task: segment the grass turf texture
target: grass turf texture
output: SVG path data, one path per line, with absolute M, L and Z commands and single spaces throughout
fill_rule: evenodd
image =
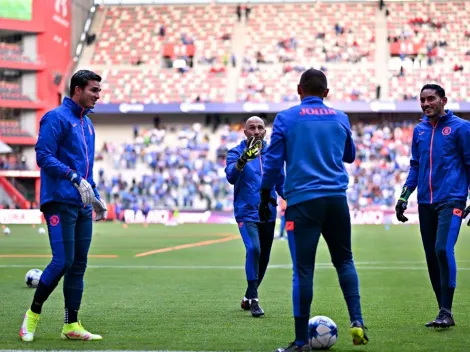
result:
M 96 342 L 62 341 L 59 336 L 63 321 L 62 282 L 45 304 L 34 342 L 29 344 L 19 341 L 18 332 L 23 316 L 31 301 L 34 291 L 24 285 L 24 275 L 31 267 L 43 270 L 49 258 L 14 258 L 1 256 L 15 254 L 49 254 L 48 237 L 39 235 L 37 229 L 30 226 L 10 226 L 11 236 L 0 236 L 0 298 L 2 305 L 0 316 L 0 349 L 76 350 L 272 351 L 293 339 L 290 255 L 286 241 L 274 241 L 270 267 L 260 290 L 260 302 L 266 313 L 265 318 L 255 319 L 240 309 L 239 303 L 245 291 L 244 249 L 241 239 L 137 257 L 139 253 L 192 243 L 209 241 L 239 234 L 236 225 L 182 225 L 177 227 L 130 225 L 127 229 L 118 224 L 96 224 L 90 255 L 117 255 L 117 258 L 91 258 L 85 280 L 85 292 L 80 318 L 87 329 L 103 335 L 104 341 Z M 333 351 L 468 351 L 470 304 L 470 258 L 465 254 L 470 252 L 469 228 L 462 226 L 456 253 L 458 264 L 458 286 L 455 296 L 454 311 L 457 327 L 446 331 L 427 330 L 423 324 L 435 317 L 437 308 L 424 262 L 424 255 L 417 226 L 392 226 L 388 232 L 383 225 L 353 227 L 353 247 L 359 275 L 364 317 L 369 330 L 370 345 L 354 347 L 348 334 L 348 316 L 334 269 L 329 263 L 329 257 L 324 240 L 320 241 L 315 275 L 314 298 L 311 315 L 328 315 L 338 324 L 339 338 Z

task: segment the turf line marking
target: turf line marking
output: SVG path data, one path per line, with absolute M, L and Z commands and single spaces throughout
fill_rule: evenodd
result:
M 126 350 L 82 350 L 76 349 L 78 350 L 1 350 L 1 352 L 78 352 L 76 351 L 85 352 L 224 352 L 222 351 L 185 351 L 163 350 L 140 350 L 136 351 Z
M 135 257 L 142 257 L 160 253 L 184 249 L 197 247 L 204 246 L 231 241 L 240 238 L 240 236 L 234 235 L 230 235 L 230 236 L 219 239 L 213 240 L 209 240 L 193 243 L 186 244 L 175 246 L 158 249 L 146 252 L 136 254 Z
M 0 258 L 51 258 L 51 254 L 0 254 Z M 91 254 L 93 255 L 88 255 L 88 258 L 118 258 L 118 255 L 95 255 Z
M 245 266 L 209 266 L 211 265 L 203 266 L 184 266 L 146 265 L 148 266 L 140 265 L 88 265 L 86 269 L 132 269 L 155 270 L 169 270 L 173 269 L 178 270 L 211 270 L 215 269 L 226 270 L 244 270 Z M 355 267 L 359 270 L 395 270 L 399 271 L 404 270 L 414 271 L 427 270 L 426 265 L 420 266 L 366 266 L 358 265 Z M 16 265 L 14 264 L 8 265 L 0 265 L 0 268 L 23 268 L 44 267 L 44 264 L 20 264 Z M 329 263 L 323 263 L 323 265 L 317 264 L 315 270 L 332 270 L 336 269 Z M 279 265 L 272 265 L 267 268 L 269 269 L 286 269 L 291 270 L 292 266 L 289 264 L 283 264 Z M 457 270 L 464 271 L 470 271 L 470 267 L 458 267 Z

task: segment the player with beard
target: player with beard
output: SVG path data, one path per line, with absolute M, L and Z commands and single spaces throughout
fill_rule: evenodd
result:
M 234 213 L 246 250 L 245 272 L 248 286 L 241 304 L 242 309 L 251 311 L 252 317 L 259 317 L 265 314 L 263 310 L 259 305 L 258 296 L 258 288 L 262 281 L 267 268 L 274 236 L 277 202 L 276 204 L 277 194 L 283 198 L 284 172 L 280 173 L 276 185 L 271 191 L 270 202 L 269 206 L 272 211 L 272 216 L 262 223 L 259 218 L 258 205 L 260 201 L 260 190 L 263 171 L 264 156 L 263 151 L 268 146 L 264 140 L 266 133 L 265 123 L 259 116 L 252 116 L 246 121 L 244 133 L 246 137 L 239 145 L 228 151 L 225 171 L 228 182 L 234 186 Z

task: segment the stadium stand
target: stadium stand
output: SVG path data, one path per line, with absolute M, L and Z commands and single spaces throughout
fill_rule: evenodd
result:
M 266 101 L 292 101 L 299 72 L 310 66 L 321 68 L 328 74 L 331 90 L 330 101 L 371 101 L 377 97 L 376 89 L 379 84 L 376 74 L 376 67 L 389 68 L 388 90 L 390 99 L 397 101 L 415 98 L 420 82 L 425 79 L 443 84 L 449 91 L 451 100 L 459 100 L 466 96 L 469 75 L 467 67 L 470 60 L 470 3 L 461 1 L 449 2 L 387 2 L 387 28 L 392 57 L 386 62 L 376 62 L 377 7 L 375 3 L 348 3 L 252 4 L 250 18 L 245 22 L 237 23 L 234 5 L 186 6 L 116 6 L 104 7 L 104 20 L 90 64 L 97 69 L 107 66 L 102 72 L 111 82 L 104 89 L 103 102 L 116 102 L 125 97 L 132 102 L 178 102 L 199 100 L 215 102 L 227 101 L 227 84 L 235 83 L 236 89 L 234 97 L 228 100 L 261 102 Z M 185 67 L 167 68 L 164 57 L 172 59 L 182 58 L 191 64 Z M 235 36 L 243 42 L 242 47 L 237 49 L 231 39 Z M 285 28 L 295 22 L 295 29 L 287 34 Z M 188 59 L 187 50 L 195 53 L 192 61 Z
M 470 1 L 386 2 L 385 25 L 381 27 L 377 3 L 315 2 L 272 4 L 250 4 L 251 11 L 248 19 L 238 21 L 234 4 L 118 6 L 100 6 L 95 24 L 96 40 L 90 44 L 91 55 L 84 64 L 103 76 L 101 103 L 256 102 L 298 101 L 296 87 L 301 72 L 311 66 L 322 69 L 327 75 L 331 91 L 328 101 L 373 101 L 377 96 L 377 88 L 386 76 L 386 99 L 397 101 L 415 99 L 423 82 L 435 82 L 443 85 L 451 102 L 468 99 L 470 74 Z M 111 202 L 130 209 L 146 207 L 232 210 L 233 190 L 226 182 L 224 172 L 225 153 L 243 138 L 243 126 L 231 120 L 214 129 L 207 125 L 177 122 L 158 127 L 138 126 L 134 134 L 132 124 L 107 125 L 106 129 L 97 125 L 97 160 L 95 171 L 99 180 L 98 186 Z M 408 170 L 411 136 L 414 122 L 399 122 L 389 119 L 377 123 L 352 120 L 354 137 L 358 147 L 358 161 L 348 167 L 351 177 L 349 196 L 351 206 L 358 208 L 365 206 L 391 207 Z M 22 93 L 20 80 L 2 79 L 0 83 L 0 100 L 32 100 Z M 21 44 L 0 42 L 0 60 L 30 62 L 23 54 Z M 0 119 L 0 136 L 30 136 L 22 128 L 18 119 Z M 0 169 L 21 168 L 20 157 L 12 154 L 0 160 Z M 378 54 L 377 35 L 388 37 L 386 56 Z
M 19 83 L 15 81 L 0 81 L 0 99 L 9 100 L 30 100 L 32 99 L 21 93 L 21 87 Z
M 455 2 L 428 2 L 424 4 L 419 2 L 391 2 L 387 4 L 389 15 L 387 22 L 391 47 L 392 58 L 389 66 L 391 70 L 390 89 L 392 100 L 406 100 L 415 98 L 423 81 L 433 81 L 443 85 L 449 93 L 448 97 L 452 100 L 461 100 L 468 96 L 468 88 L 470 56 L 470 2 L 457 1 Z
M 124 143 L 106 142 L 100 151 L 96 165 L 98 178 L 98 187 L 111 203 L 117 204 L 124 209 L 161 208 L 171 208 L 208 210 L 232 210 L 233 190 L 226 181 L 224 172 L 226 152 L 243 140 L 243 128 L 242 124 L 221 125 L 212 136 L 209 128 L 197 123 L 191 126 L 172 125 L 170 129 L 136 129 L 134 140 Z M 356 123 L 352 126 L 354 138 L 357 144 L 358 154 L 356 162 L 347 166 L 350 176 L 350 187 L 348 196 L 352 207 L 357 208 L 367 206 L 392 206 L 395 201 L 394 196 L 407 175 L 411 140 L 414 122 L 365 123 Z M 416 204 L 413 198 L 409 206 Z M 120 170 L 115 173 L 107 170 Z M 268 126 L 268 137 L 271 130 Z

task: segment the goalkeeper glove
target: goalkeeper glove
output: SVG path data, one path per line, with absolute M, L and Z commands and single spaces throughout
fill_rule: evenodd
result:
M 95 217 L 95 221 L 99 221 L 106 220 L 107 218 L 107 206 L 106 202 L 102 199 L 100 197 L 97 189 L 95 187 L 94 189 L 95 199 L 92 203 L 93 210 L 94 210 L 96 215 Z
M 262 141 L 257 139 L 253 136 L 249 138 L 248 139 L 246 143 L 247 145 L 242 154 L 238 160 L 236 166 L 239 171 L 243 170 L 247 162 L 251 161 L 257 158 L 260 153 L 262 145 Z
M 470 204 L 464 211 L 462 217 L 462 219 L 465 219 L 470 213 Z M 467 221 L 467 226 L 470 226 L 470 217 L 468 223 Z
M 269 206 L 270 204 L 274 207 L 276 207 L 277 203 L 274 197 L 271 196 L 271 191 L 267 189 L 261 189 L 260 196 L 261 200 L 258 208 L 259 216 L 261 222 L 268 222 L 272 215 L 272 211 Z
M 93 191 L 92 186 L 76 172 L 72 170 L 72 176 L 71 174 L 70 180 L 74 185 L 80 193 L 81 199 L 84 205 L 88 205 L 92 203 L 95 199 L 95 195 Z
M 408 218 L 404 216 L 404 213 L 407 208 L 408 200 L 408 199 L 411 194 L 410 190 L 405 186 L 404 186 L 399 199 L 395 207 L 396 215 L 397 219 L 401 222 L 403 222 L 403 223 L 408 221 Z

